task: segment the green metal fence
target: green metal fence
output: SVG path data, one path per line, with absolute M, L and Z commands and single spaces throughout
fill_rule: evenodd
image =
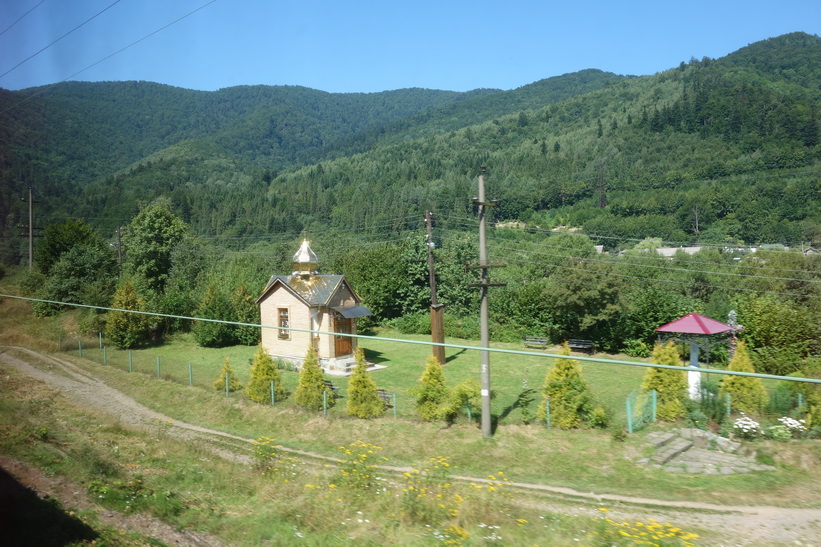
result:
M 656 420 L 657 398 L 657 392 L 653 390 L 645 392 L 638 389 L 631 392 L 626 401 L 626 413 L 628 433 L 632 433 L 645 425 L 655 421 Z

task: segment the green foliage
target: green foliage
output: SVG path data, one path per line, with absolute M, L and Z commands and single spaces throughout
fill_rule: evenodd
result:
M 214 389 L 218 391 L 226 391 L 226 375 L 228 379 L 227 384 L 227 388 L 229 392 L 235 392 L 243 389 L 243 384 L 238 380 L 231 367 L 229 357 L 224 357 L 223 366 L 217 379 L 212 384 Z
M 767 347 L 791 350 L 800 355 L 804 355 L 808 348 L 809 341 L 816 340 L 819 334 L 819 327 L 810 309 L 778 298 L 774 295 L 766 294 L 745 299 L 739 309 L 739 321 L 745 328 L 742 334 L 745 341 L 754 349 Z
M 593 409 L 593 402 L 589 387 L 582 375 L 582 370 L 577 360 L 566 358 L 561 358 L 556 360 L 546 376 L 542 391 L 544 397 L 537 413 L 538 418 L 543 421 L 547 418 L 545 401 L 550 400 L 551 424 L 562 429 L 571 429 L 580 427 L 588 418 Z M 566 341 L 558 353 L 562 355 L 571 356 L 571 351 Z
M 211 321 L 197 321 L 193 328 L 194 338 L 201 347 L 225 347 L 235 342 L 233 325 Z M 215 285 L 209 285 L 205 291 L 196 312 L 197 317 L 222 321 L 230 320 L 232 316 L 232 309 L 229 301 L 221 291 Z
M 641 385 L 642 391 L 647 392 L 654 390 L 657 392 L 657 419 L 665 421 L 673 421 L 685 415 L 688 386 L 686 372 L 681 370 L 654 368 L 648 368 Z M 671 341 L 666 344 L 656 344 L 651 357 L 653 363 L 664 365 L 682 366 L 678 351 L 674 343 Z
M 767 405 L 768 401 L 768 394 L 760 378 L 741 376 L 725 376 L 720 385 L 720 394 L 730 394 L 732 410 L 749 414 L 760 414 Z M 746 345 L 743 341 L 739 341 L 735 353 L 730 362 L 728 370 L 740 372 L 755 372 Z
M 189 227 L 182 220 L 171 212 L 168 200 L 159 200 L 142 208 L 127 227 L 122 238 L 128 268 L 130 272 L 144 279 L 149 289 L 158 292 L 162 292 L 171 269 L 171 258 L 174 247 L 182 241 Z
M 231 303 L 236 321 L 256 325 L 260 324 L 260 316 L 259 307 L 245 285 L 240 285 L 231 293 Z M 234 339 L 241 344 L 248 345 L 255 345 L 259 343 L 261 334 L 260 327 L 244 325 L 239 325 L 234 328 Z
M 318 357 L 313 347 L 310 346 L 300 369 L 298 386 L 295 393 L 294 402 L 308 410 L 316 411 L 320 411 L 324 409 L 324 405 L 330 407 L 335 404 L 336 400 L 333 390 L 327 388 L 325 383 L 324 374 L 320 366 Z
M 50 274 L 52 268 L 66 252 L 79 245 L 101 245 L 101 239 L 99 235 L 92 227 L 82 220 L 70 220 L 60 223 L 47 225 L 43 233 L 43 237 L 35 247 L 34 260 L 39 271 L 46 275 Z
M 466 379 L 451 390 L 448 397 L 447 408 L 443 410 L 443 418 L 450 423 L 454 421 L 460 412 L 464 410 L 469 404 L 477 416 L 481 407 L 481 387 L 478 381 L 474 379 Z
M 262 346 L 259 346 L 253 357 L 251 364 L 250 379 L 246 388 L 246 395 L 250 400 L 261 403 L 271 403 L 271 385 L 272 381 L 274 385 L 274 394 L 275 402 L 283 401 L 287 395 L 285 388 L 282 383 L 279 371 L 270 355 L 266 352 Z
M 385 413 L 385 405 L 377 394 L 377 386 L 373 379 L 368 372 L 363 349 L 358 347 L 355 355 L 356 365 L 352 374 L 349 379 L 347 395 L 347 413 L 352 416 L 365 419 L 381 416 Z
M 419 384 L 415 393 L 415 407 L 417 415 L 424 421 L 433 421 L 443 418 L 449 410 L 448 405 L 449 391 L 445 383 L 443 370 L 441 365 L 435 357 L 431 356 L 427 360 L 425 369 L 419 380 Z
M 130 313 L 123 311 L 108 311 L 105 332 L 106 339 L 116 347 L 123 349 L 129 349 L 147 341 L 149 334 L 149 322 L 146 315 L 135 313 Z M 111 307 L 120 310 L 146 311 L 144 299 L 140 298 L 133 283 L 129 280 L 125 280 L 120 285 L 115 293 Z

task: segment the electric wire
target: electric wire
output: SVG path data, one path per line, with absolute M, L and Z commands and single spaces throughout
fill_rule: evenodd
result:
M 201 10 L 217 1 L 218 0 L 211 0 L 202 5 L 161 27 L 138 39 L 95 62 L 76 72 L 54 84 L 46 86 L 28 95 L 20 101 L 1 111 L 1 115 L 44 93 L 55 84 L 67 81 L 115 56 L 140 43 Z
M 46 1 L 42 0 L 41 1 L 24 13 L 8 26 L 4 30 L 0 31 L 0 37 L 4 34 L 38 7 Z
M 45 46 L 33 54 L 18 63 L 10 69 L 0 75 L 0 78 L 4 77 L 22 65 L 29 60 L 35 57 L 48 49 L 59 41 L 73 33 L 111 8 L 123 0 L 115 0 L 115 1 L 96 14 L 91 17 Z
M 5 298 L 98 310 L 109 312 L 118 312 L 193 321 L 198 321 L 238 326 L 243 326 L 319 334 L 376 341 L 397 342 L 415 345 L 434 346 L 457 349 L 481 351 L 557 359 L 567 359 L 566 355 L 512 349 L 474 346 L 418 340 L 410 340 L 359 334 L 343 333 L 252 323 L 151 312 L 48 300 L 0 293 L 0 298 Z M 782 380 L 821 384 L 821 379 L 786 376 L 749 372 L 701 368 L 700 372 L 720 375 L 743 376 L 774 380 Z M 573 356 L 572 360 L 618 365 L 635 366 L 645 368 L 658 368 L 674 370 L 692 371 L 694 367 L 628 361 L 581 356 Z

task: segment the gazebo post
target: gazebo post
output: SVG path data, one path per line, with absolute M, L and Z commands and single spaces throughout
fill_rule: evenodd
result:
M 700 349 L 695 340 L 690 340 L 690 366 L 692 370 L 688 371 L 687 376 L 688 374 L 689 397 L 693 400 L 700 400 L 701 396 L 701 375 L 699 361 L 699 355 Z

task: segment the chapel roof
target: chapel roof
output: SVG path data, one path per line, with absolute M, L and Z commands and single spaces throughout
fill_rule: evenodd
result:
M 283 276 L 285 275 L 273 275 L 269 281 L 259 300 L 264 296 L 275 283 L 279 282 L 290 289 L 310 306 L 323 306 L 327 305 L 330 299 L 344 280 L 344 276 L 340 275 L 312 275 L 308 277 L 297 275 Z

